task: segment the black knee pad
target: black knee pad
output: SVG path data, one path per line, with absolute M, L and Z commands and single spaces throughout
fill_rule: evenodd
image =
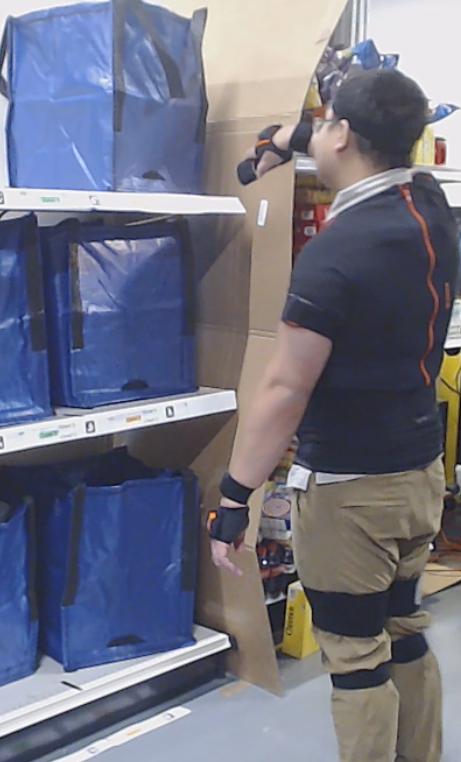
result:
M 311 606 L 313 614 L 313 624 L 319 629 L 332 634 L 359 638 L 376 637 L 383 631 L 388 609 L 389 591 L 370 594 L 356 595 L 345 593 L 323 592 L 305 587 L 305 592 Z
M 346 674 L 332 674 L 331 679 L 334 687 L 343 690 L 360 690 L 378 687 L 388 682 L 390 678 L 390 662 L 379 665 L 375 670 L 361 670 Z
M 392 645 L 392 659 L 394 664 L 408 664 L 416 661 L 424 657 L 428 651 L 429 647 L 425 637 L 421 632 L 395 641 Z
M 398 580 L 393 583 L 389 591 L 388 609 L 387 613 L 388 617 L 401 618 L 410 616 L 418 611 L 420 607 L 417 601 L 417 587 L 421 578 L 417 577 L 409 580 Z

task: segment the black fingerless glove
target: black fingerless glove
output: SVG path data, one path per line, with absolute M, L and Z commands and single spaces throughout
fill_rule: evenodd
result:
M 215 510 L 211 510 L 208 515 L 207 526 L 208 533 L 211 539 L 220 541 L 230 545 L 236 543 L 245 532 L 249 525 L 249 510 L 248 505 L 240 508 L 233 508 L 221 507 Z

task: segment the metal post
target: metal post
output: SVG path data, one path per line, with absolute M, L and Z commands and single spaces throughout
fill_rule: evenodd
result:
M 367 31 L 369 7 L 369 0 L 351 0 L 351 44 L 352 46 L 366 39 Z

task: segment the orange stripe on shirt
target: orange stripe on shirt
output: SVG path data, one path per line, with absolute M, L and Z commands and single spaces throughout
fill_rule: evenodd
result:
M 429 261 L 429 269 L 426 279 L 427 287 L 433 299 L 434 305 L 428 326 L 428 340 L 427 347 L 420 361 L 420 369 L 425 381 L 426 385 L 430 386 L 432 381 L 426 366 L 426 362 L 435 345 L 435 334 L 434 330 L 435 324 L 440 308 L 440 301 L 439 296 L 433 282 L 433 277 L 436 264 L 436 255 L 430 237 L 426 220 L 419 212 L 416 208 L 413 199 L 410 189 L 404 186 L 400 188 L 402 194 L 405 200 L 410 212 L 419 224 L 424 240 Z

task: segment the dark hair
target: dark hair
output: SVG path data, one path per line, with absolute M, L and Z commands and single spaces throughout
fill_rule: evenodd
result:
M 418 84 L 398 71 L 385 69 L 361 72 L 346 80 L 340 88 L 333 104 L 333 109 L 338 120 L 346 119 L 355 135 L 358 151 L 368 157 L 378 166 L 390 169 L 403 166 L 411 166 L 411 155 L 414 145 L 421 135 L 427 122 L 428 101 Z

